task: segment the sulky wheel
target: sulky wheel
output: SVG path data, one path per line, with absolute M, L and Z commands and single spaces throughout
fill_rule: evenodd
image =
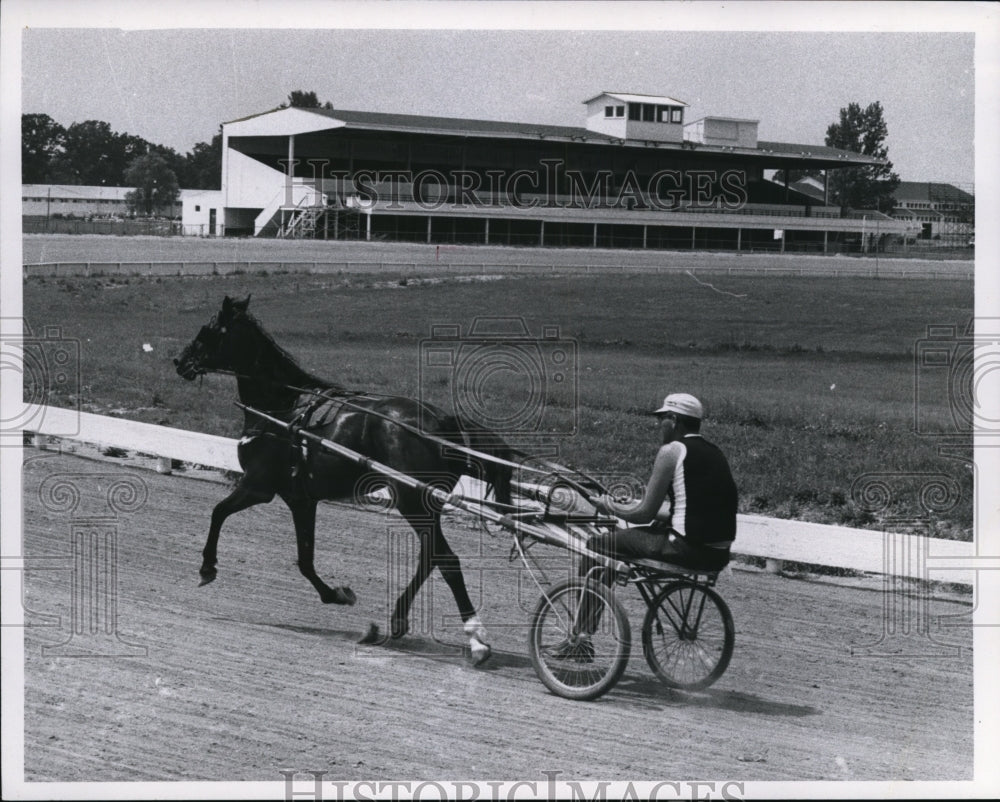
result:
M 544 685 L 557 695 L 576 700 L 593 700 L 611 689 L 624 673 L 631 649 L 631 633 L 627 616 L 609 588 L 601 584 L 574 578 L 554 585 L 545 591 L 532 616 L 529 637 L 529 652 L 534 669 Z
M 671 688 L 693 690 L 708 687 L 725 672 L 733 652 L 735 633 L 732 615 L 724 600 L 712 589 L 690 580 L 669 583 L 651 602 L 642 625 L 642 640 L 644 656 L 656 676 Z

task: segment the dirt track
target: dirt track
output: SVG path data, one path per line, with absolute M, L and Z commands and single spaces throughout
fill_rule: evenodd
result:
M 360 598 L 355 608 L 325 607 L 297 570 L 290 516 L 279 501 L 232 517 L 222 533 L 219 580 L 199 589 L 197 571 L 211 507 L 227 492 L 219 483 L 124 469 L 75 457 L 27 450 L 24 477 L 27 624 L 62 622 L 25 629 L 25 776 L 28 781 L 281 780 L 278 770 L 327 771 L 331 779 L 544 779 L 543 771 L 559 771 L 561 779 L 662 780 L 725 778 L 736 780 L 970 780 L 973 774 L 973 683 L 970 626 L 937 630 L 938 616 L 967 616 L 968 605 L 937 600 L 912 623 L 928 625 L 945 648 L 920 633 L 883 640 L 884 604 L 901 601 L 879 593 L 733 569 L 718 586 L 737 619 L 737 649 L 727 674 L 707 693 L 671 695 L 653 677 L 640 654 L 638 611 L 632 610 L 633 652 L 627 673 L 616 689 L 595 703 L 573 703 L 549 694 L 534 675 L 525 650 L 528 613 L 517 601 L 521 577 L 507 561 L 509 542 L 452 517 L 445 532 L 462 561 L 474 600 L 479 595 L 496 654 L 483 669 L 468 666 L 454 604 L 441 581 L 425 587 L 414 610 L 411 636 L 387 646 L 356 645 L 371 620 L 385 626 L 389 603 L 412 567 L 411 538 L 395 518 L 343 506 L 320 506 L 316 565 L 323 576 L 352 586 Z M 117 532 L 117 636 L 70 637 L 72 571 L 42 559 L 68 557 L 73 531 Z M 107 490 L 124 477 L 140 490 L 136 509 L 108 522 Z M 83 659 L 45 649 L 69 641 L 66 650 L 81 646 L 109 650 L 113 656 Z M 77 506 L 53 490 L 55 473 L 81 492 Z M 538 592 L 524 586 L 524 607 L 533 605 Z
M 506 275 L 520 267 L 532 270 L 603 270 L 656 269 L 711 271 L 784 271 L 788 273 L 821 276 L 867 274 L 898 277 L 955 276 L 969 277 L 974 268 L 974 253 L 964 254 L 962 259 L 906 258 L 883 254 L 878 259 L 844 255 L 824 255 L 803 253 L 678 251 L 625 249 L 536 247 L 303 240 L 285 240 L 250 238 L 146 237 L 119 237 L 95 235 L 28 235 L 23 238 L 23 263 L 67 262 L 76 263 L 171 261 L 264 261 L 314 262 L 342 272 L 378 272 L 382 265 L 402 270 L 411 268 L 432 274 L 453 269 L 466 273 L 502 268 Z

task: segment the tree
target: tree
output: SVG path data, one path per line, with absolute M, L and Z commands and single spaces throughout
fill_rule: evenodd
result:
M 21 126 L 22 130 L 22 183 L 31 184 L 41 184 L 50 182 L 49 175 L 52 161 L 59 154 L 64 142 L 66 129 L 46 114 L 23 114 Z
M 221 131 L 212 138 L 211 143 L 201 142 L 195 144 L 193 150 L 184 157 L 183 174 L 179 176 L 184 187 L 192 189 L 220 189 L 221 185 L 222 159 L 222 136 Z
M 198 189 L 219 189 L 221 180 L 222 142 L 221 130 L 208 142 L 197 143 L 192 151 L 182 156 L 170 147 L 151 143 L 138 136 L 113 131 L 108 123 L 96 120 L 74 123 L 67 129 L 44 114 L 24 114 L 22 118 L 22 183 L 52 183 L 82 185 L 128 186 L 140 183 L 126 178 L 126 172 L 139 157 L 154 154 L 162 158 L 181 186 Z M 140 212 L 145 210 L 145 199 L 140 202 Z M 297 93 L 301 95 L 311 95 L 315 100 L 315 93 Z M 296 96 L 297 102 L 303 102 L 301 97 Z
M 318 99 L 316 92 L 312 91 L 294 90 L 288 95 L 288 102 L 281 104 L 280 108 L 296 107 L 297 108 L 320 108 L 332 110 L 334 106 L 328 101 L 321 105 Z
M 123 165 L 118 163 L 116 141 L 117 135 L 105 121 L 89 120 L 84 122 L 71 124 L 66 130 L 63 152 L 57 162 L 57 168 L 61 183 L 114 186 L 120 182 Z
M 177 177 L 163 156 L 155 153 L 137 157 L 132 161 L 125 172 L 125 186 L 136 186 L 135 190 L 126 194 L 126 201 L 134 213 L 150 215 L 157 211 L 172 207 L 176 202 L 180 194 Z
M 830 174 L 830 187 L 832 195 L 843 209 L 875 209 L 890 213 L 894 205 L 893 195 L 900 182 L 899 176 L 892 171 L 893 164 L 888 160 L 888 149 L 885 143 L 888 132 L 880 102 L 876 101 L 863 110 L 858 103 L 852 103 L 841 109 L 839 122 L 830 125 L 827 130 L 825 145 L 855 152 L 882 160 L 884 164 L 852 168 L 839 169 Z
M 89 120 L 81 123 L 74 123 L 67 128 L 63 140 L 62 152 L 51 160 L 49 180 L 58 183 L 93 185 L 120 186 L 125 183 L 125 171 L 132 161 L 158 147 L 137 136 L 114 132 L 106 121 Z
M 179 186 L 185 186 L 184 181 L 184 177 L 186 173 L 186 157 L 179 154 L 172 148 L 164 145 L 150 144 L 148 153 L 151 155 L 157 155 L 163 158 L 167 165 L 174 173 Z

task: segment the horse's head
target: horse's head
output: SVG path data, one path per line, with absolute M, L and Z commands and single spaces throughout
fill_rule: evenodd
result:
M 247 357 L 246 338 L 241 336 L 242 324 L 249 320 L 247 313 L 250 296 L 240 302 L 225 296 L 220 310 L 206 325 L 202 326 L 198 334 L 174 362 L 178 374 L 187 381 L 213 370 L 228 370 L 239 371 L 240 359 Z

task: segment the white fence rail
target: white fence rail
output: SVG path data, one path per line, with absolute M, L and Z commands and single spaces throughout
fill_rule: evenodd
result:
M 738 554 L 765 559 L 774 571 L 783 561 L 841 568 L 905 578 L 974 585 L 974 571 L 969 568 L 975 557 L 974 544 L 915 535 L 899 534 L 740 514 L 738 518 L 738 532 L 733 551 Z M 115 446 L 163 458 L 226 470 L 241 471 L 236 454 L 237 441 L 227 438 L 53 407 L 39 407 L 24 428 L 41 436 L 53 436 L 104 446 Z
M 59 262 L 27 264 L 23 266 L 24 276 L 51 278 L 137 276 L 141 277 L 250 275 L 271 274 L 330 274 L 372 271 L 402 273 L 419 271 L 434 274 L 452 273 L 498 275 L 515 272 L 543 273 L 566 272 L 620 273 L 624 272 L 682 273 L 692 270 L 707 274 L 878 278 L 949 279 L 970 280 L 974 278 L 972 263 L 964 261 L 884 260 L 859 259 L 827 263 L 818 258 L 808 263 L 773 266 L 751 263 L 752 255 L 744 254 L 738 264 L 730 265 L 691 264 L 673 259 L 668 263 L 646 264 L 631 262 L 627 265 L 465 262 L 317 261 L 256 260 L 252 261 L 224 261 L 190 260 L 118 262 Z

